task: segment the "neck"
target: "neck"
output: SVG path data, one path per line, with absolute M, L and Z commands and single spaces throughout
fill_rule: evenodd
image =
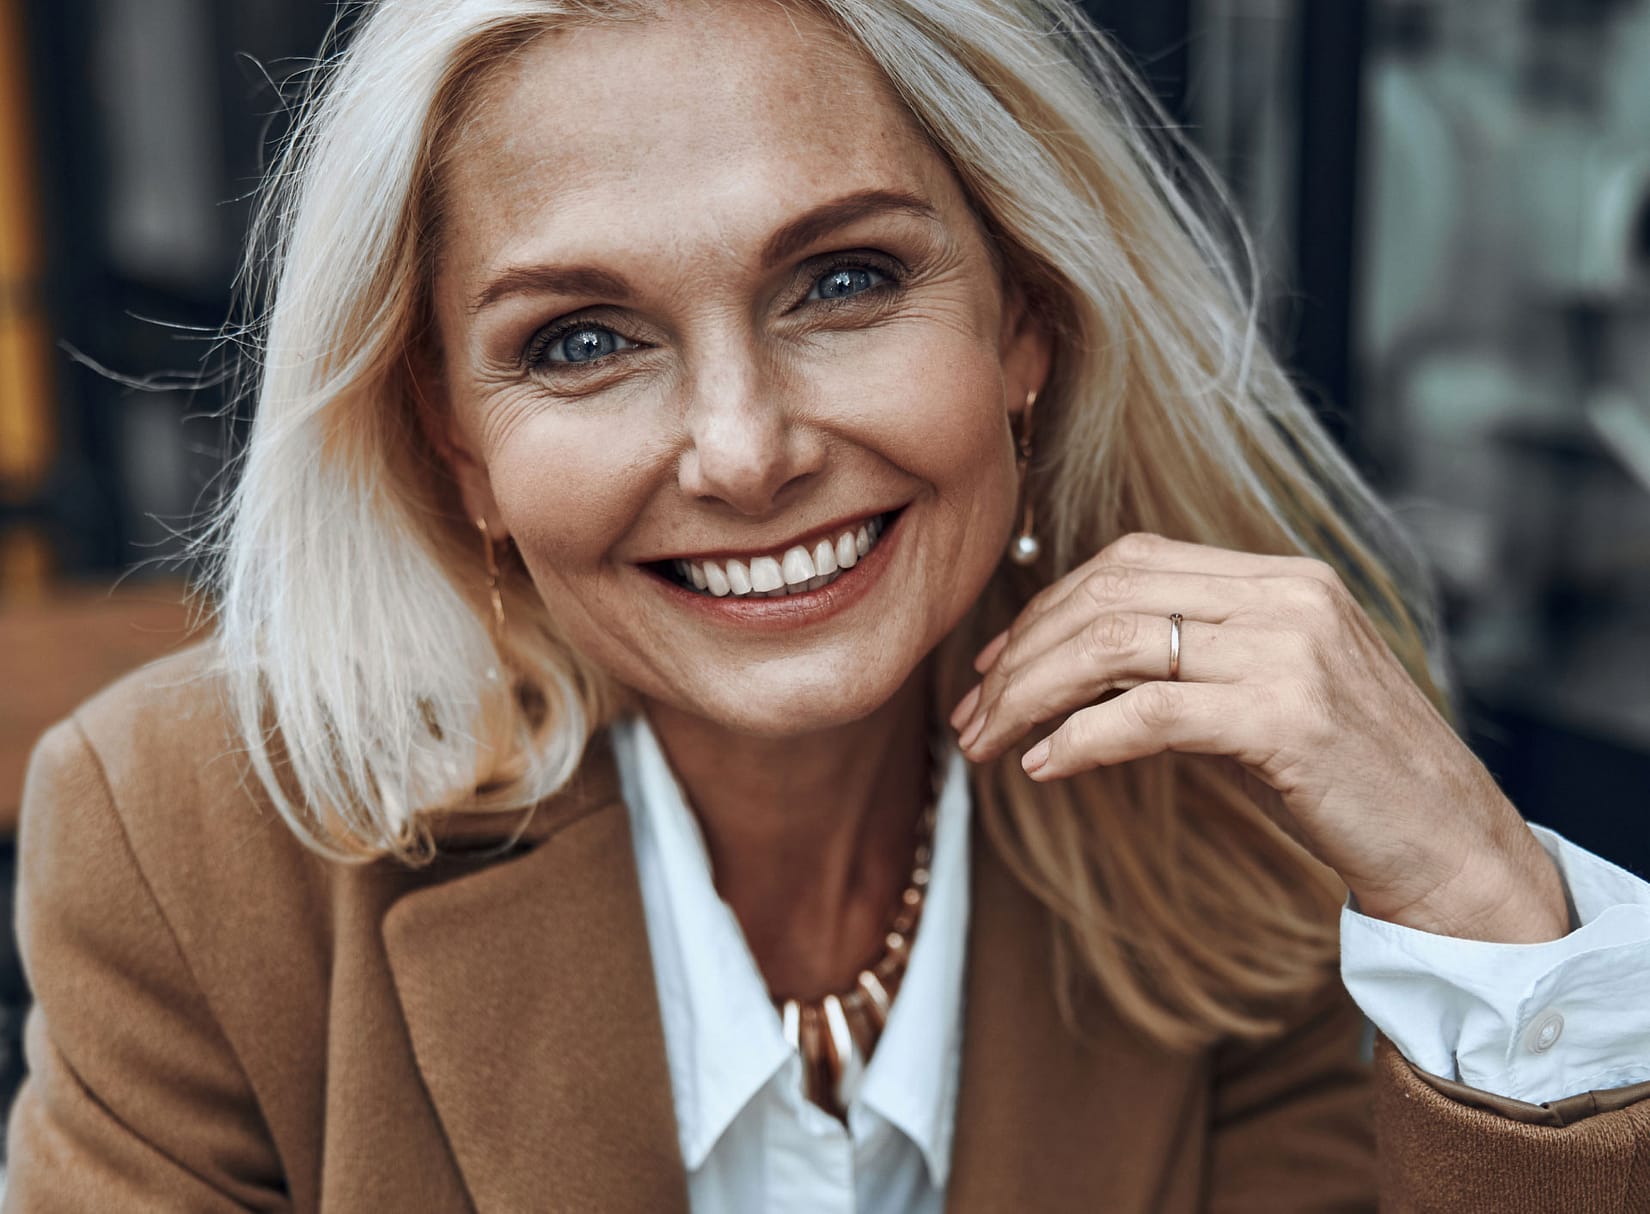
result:
M 810 998 L 847 987 L 880 950 L 888 918 L 909 875 L 916 821 L 929 795 L 927 669 L 921 666 L 895 696 L 865 719 L 800 737 L 777 739 L 738 734 L 653 701 L 645 705 L 648 719 L 704 833 L 719 894 L 734 911 L 765 980 L 774 994 Z

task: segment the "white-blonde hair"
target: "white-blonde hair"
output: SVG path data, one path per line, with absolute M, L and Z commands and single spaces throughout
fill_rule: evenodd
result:
M 421 425 L 411 358 L 429 323 L 429 278 L 440 225 L 440 162 L 475 85 L 504 56 L 550 28 L 648 16 L 657 0 L 383 0 L 361 14 L 346 47 L 321 62 L 261 203 L 245 283 L 259 301 L 254 420 L 233 493 L 208 533 L 223 671 L 257 775 L 292 828 L 315 850 L 345 862 L 390 855 L 416 865 L 432 855 L 422 810 L 462 803 L 530 807 L 563 784 L 625 696 L 563 640 L 520 566 L 505 569 L 506 634 L 493 636 L 479 539 Z M 1389 513 L 1326 435 L 1258 334 L 1253 261 L 1230 204 L 1197 154 L 1070 0 L 770 0 L 819 12 L 878 66 L 959 178 L 1007 276 L 1057 336 L 1054 363 L 1036 409 L 1038 455 L 1030 473 L 1046 557 L 1030 572 L 1005 563 L 941 651 L 936 709 L 946 709 L 967 685 L 969 657 L 1044 585 L 1131 530 L 1256 552 L 1316 556 L 1339 572 L 1411 675 L 1450 719 L 1427 572 Z M 1281 1004 L 1323 981 L 1335 962 L 1337 882 L 1276 826 L 1233 765 L 1171 753 L 1043 786 L 1024 779 L 1013 754 L 973 773 L 977 813 L 1019 879 L 1052 911 L 1062 1005 L 1075 1024 L 1077 996 L 1093 985 L 1142 1031 L 1174 1049 L 1273 1031 Z

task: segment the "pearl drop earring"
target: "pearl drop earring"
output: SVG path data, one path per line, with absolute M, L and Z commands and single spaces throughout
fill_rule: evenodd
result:
M 1030 425 L 1033 406 L 1037 395 L 1036 389 L 1028 392 L 1020 421 L 1017 439 L 1017 466 L 1021 504 L 1021 531 L 1012 541 L 1009 551 L 1011 561 L 1021 566 L 1030 566 L 1038 560 L 1041 554 L 1041 545 L 1033 530 L 1033 505 L 1029 488 L 1028 468 L 1032 452 Z

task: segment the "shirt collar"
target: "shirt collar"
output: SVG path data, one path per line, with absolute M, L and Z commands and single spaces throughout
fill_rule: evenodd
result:
M 783 1064 L 791 1053 L 755 962 L 731 908 L 717 895 L 704 836 L 646 718 L 638 715 L 615 725 L 615 749 L 632 824 L 661 1008 L 682 1156 L 687 1170 L 697 1170 L 738 1113 Z
M 626 802 L 630 813 L 660 1002 L 682 1155 L 687 1170 L 697 1170 L 744 1106 L 793 1057 L 757 966 L 732 910 L 717 894 L 703 834 L 647 720 L 639 713 L 614 725 L 614 744 Z M 968 913 L 969 786 L 966 760 L 954 746 L 947 748 L 943 784 L 937 809 L 929 888 L 905 975 L 848 1117 L 857 1137 L 865 1109 L 891 1123 L 918 1147 L 935 1187 L 944 1187 L 949 1171 L 960 1054 L 962 986 Z

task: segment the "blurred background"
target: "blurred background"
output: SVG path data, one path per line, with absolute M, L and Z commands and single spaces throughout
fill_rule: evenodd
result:
M 1269 329 L 1337 439 L 1403 517 L 1437 567 L 1470 742 L 1527 816 L 1642 874 L 1650 874 L 1650 0 L 1095 0 L 1085 7 L 1116 36 L 1233 189 L 1269 268 Z M 179 531 L 212 493 L 232 436 L 221 421 L 223 356 L 212 337 L 230 315 L 232 280 L 260 166 L 283 125 L 280 85 L 305 67 L 339 9 L 331 0 L 0 0 L 0 882 L 0 905 L 9 917 L 13 833 L 26 753 L 41 730 L 110 678 L 185 641 Z M 28 994 L 0 931 L 0 1107 L 21 1077 L 19 1033 Z

